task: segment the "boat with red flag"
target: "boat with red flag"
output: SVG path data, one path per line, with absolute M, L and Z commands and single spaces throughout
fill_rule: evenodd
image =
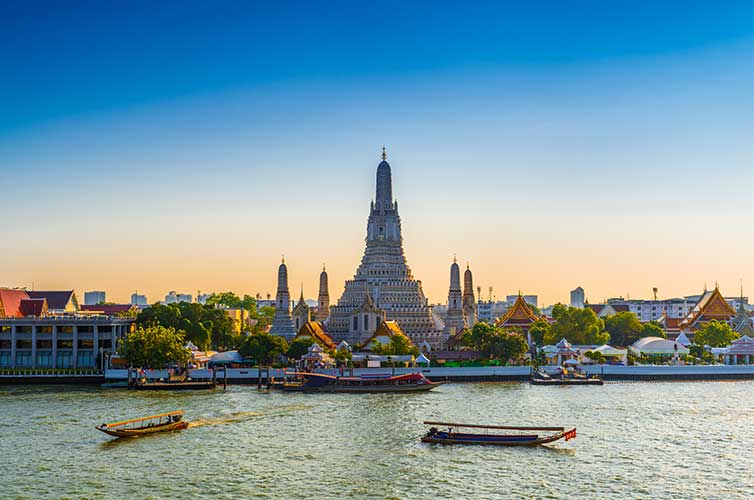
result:
M 576 428 L 568 429 L 564 427 L 536 427 L 502 426 L 450 423 L 445 422 L 425 421 L 424 424 L 431 426 L 427 433 L 421 438 L 422 442 L 444 444 L 464 444 L 510 446 L 534 446 L 546 444 L 562 439 L 567 441 L 576 437 Z

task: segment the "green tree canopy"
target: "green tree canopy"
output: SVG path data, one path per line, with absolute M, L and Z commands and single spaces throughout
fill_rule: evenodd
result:
M 184 334 L 171 327 L 167 328 L 157 325 L 152 325 L 145 328 L 139 327 L 122 339 L 118 348 L 118 354 L 127 360 L 130 365 L 136 367 L 161 369 L 172 363 L 186 364 L 191 358 L 191 351 L 185 347 L 186 341 Z
M 711 347 L 722 347 L 730 345 L 732 341 L 738 338 L 738 334 L 734 332 L 728 323 L 712 320 L 699 328 L 694 335 L 694 343 L 703 346 L 707 345 Z
M 550 330 L 550 323 L 546 320 L 542 319 L 538 319 L 529 327 L 529 334 L 532 340 L 535 344 L 540 346 L 544 345 L 544 341 L 545 337 Z
M 667 338 L 666 334 L 661 325 L 661 324 L 655 321 L 651 321 L 644 324 L 640 333 L 640 338 L 650 337 L 654 337 Z
M 253 359 L 258 365 L 270 365 L 282 355 L 286 354 L 288 350 L 288 344 L 284 338 L 276 335 L 271 335 L 267 333 L 255 333 L 245 338 L 239 349 L 239 353 L 244 357 Z
M 483 350 L 484 354 L 490 358 L 499 360 L 504 363 L 521 357 L 527 352 L 528 348 L 527 341 L 521 333 L 514 331 L 503 331 L 497 330 L 495 334 L 489 337 Z
M 234 338 L 234 322 L 223 310 L 196 303 L 182 302 L 168 305 L 156 304 L 141 311 L 136 318 L 136 324 L 143 327 L 157 325 L 182 331 L 188 340 L 204 350 L 211 348 L 228 348 L 235 347 Z
M 419 356 L 419 349 L 413 345 L 408 337 L 400 333 L 394 333 L 390 338 L 390 342 L 383 344 L 375 342 L 372 348 L 372 352 L 379 355 L 408 355 Z
M 496 328 L 488 323 L 484 322 L 477 322 L 471 330 L 470 334 L 464 336 L 464 340 L 469 348 L 479 351 L 483 351 L 485 346 L 488 341 L 489 337 L 496 333 Z
M 287 351 L 287 357 L 293 359 L 298 359 L 307 353 L 310 346 L 315 343 L 315 339 L 309 336 L 302 336 L 294 339 L 289 345 Z
M 612 344 L 616 346 L 627 346 L 632 344 L 640 338 L 643 326 L 635 314 L 626 311 L 617 313 L 608 317 L 604 322 L 606 331 L 609 333 Z
M 563 337 L 573 344 L 582 345 L 588 344 L 599 345 L 605 344 L 610 340 L 610 336 L 605 330 L 604 321 L 598 317 L 590 308 L 575 308 L 561 304 L 556 304 L 553 308 L 552 313 L 555 323 L 551 325 L 550 330 L 544 335 L 544 344 L 555 344 Z

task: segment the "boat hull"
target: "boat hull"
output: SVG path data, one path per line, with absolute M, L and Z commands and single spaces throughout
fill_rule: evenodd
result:
M 530 381 L 531 385 L 552 386 L 575 385 L 579 386 L 586 385 L 604 385 L 604 381 L 600 379 L 538 379 L 534 378 Z
M 139 390 L 207 390 L 216 388 L 216 383 L 210 382 L 189 382 L 171 383 L 167 382 L 163 383 L 159 382 L 138 384 L 132 386 L 132 389 Z
M 429 391 L 437 387 L 446 383 L 444 380 L 440 382 L 432 382 L 414 385 L 395 385 L 373 386 L 353 386 L 339 385 L 312 387 L 303 386 L 284 390 L 288 390 L 311 393 L 393 393 L 416 392 L 422 392 Z
M 170 432 L 184 429 L 188 427 L 188 422 L 182 421 L 168 424 L 142 428 L 132 429 L 109 429 L 105 426 L 96 426 L 95 428 L 100 431 L 111 436 L 119 438 L 134 437 L 164 432 Z
M 570 433 L 575 433 L 575 429 L 566 431 L 563 431 L 556 434 L 544 437 L 537 437 L 533 439 L 528 439 L 518 436 L 506 436 L 510 439 L 504 439 L 499 436 L 486 438 L 479 436 L 465 438 L 460 434 L 458 438 L 450 437 L 422 436 L 421 442 L 450 445 L 474 445 L 497 446 L 538 446 L 560 440 Z

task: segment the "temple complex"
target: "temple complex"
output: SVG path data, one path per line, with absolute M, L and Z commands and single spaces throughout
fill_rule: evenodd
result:
M 276 304 L 275 315 L 271 326 L 270 333 L 274 335 L 279 335 L 285 337 L 288 341 L 296 336 L 296 329 L 291 314 L 291 305 L 288 284 L 287 268 L 284 257 L 278 271 L 278 284 L 276 298 Z
M 435 323 L 431 309 L 423 292 L 421 282 L 414 278 L 407 264 L 402 244 L 401 223 L 397 204 L 392 195 L 391 168 L 387 161 L 387 156 L 383 147 L 382 162 L 378 165 L 376 179 L 376 196 L 371 205 L 368 221 L 365 253 L 353 279 L 346 281 L 344 291 L 336 305 L 330 307 L 330 316 L 326 324 L 327 332 L 339 341 L 345 340 L 352 345 L 360 344 L 370 338 L 382 321 L 387 320 L 395 321 L 410 339 L 417 345 L 423 342 L 438 344 L 442 341 L 442 326 Z

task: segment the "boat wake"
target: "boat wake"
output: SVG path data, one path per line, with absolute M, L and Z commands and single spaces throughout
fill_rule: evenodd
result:
M 310 408 L 310 405 L 285 405 L 287 406 L 276 407 L 263 409 L 259 411 L 244 411 L 231 413 L 214 418 L 199 418 L 189 422 L 189 428 L 216 425 L 232 424 L 242 422 L 256 418 L 274 416 L 279 416 Z
M 219 425 L 229 424 L 241 422 L 261 415 L 259 412 L 247 411 L 245 412 L 237 412 L 215 418 L 198 419 L 189 422 L 189 428 L 202 427 L 202 426 Z

